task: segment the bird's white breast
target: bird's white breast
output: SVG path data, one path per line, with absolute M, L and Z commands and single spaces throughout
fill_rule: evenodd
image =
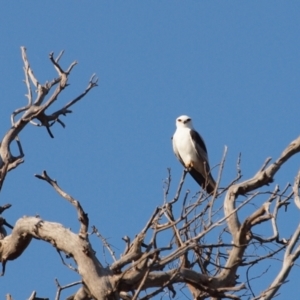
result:
M 173 141 L 178 152 L 185 165 L 189 165 L 191 161 L 195 162 L 197 160 L 197 156 L 190 134 L 190 129 L 188 128 L 177 128 L 177 129 L 173 137 Z

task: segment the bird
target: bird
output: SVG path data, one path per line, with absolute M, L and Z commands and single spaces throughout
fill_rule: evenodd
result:
M 173 148 L 174 154 L 194 179 L 208 194 L 212 194 L 214 192 L 216 185 L 215 181 L 211 174 L 210 169 L 206 145 L 202 137 L 193 127 L 192 119 L 186 115 L 182 115 L 176 119 L 176 130 L 172 138 Z

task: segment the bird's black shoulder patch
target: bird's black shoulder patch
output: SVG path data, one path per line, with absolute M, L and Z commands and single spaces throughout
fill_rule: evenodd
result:
M 205 145 L 204 141 L 198 132 L 194 130 L 190 130 L 190 133 L 191 137 L 196 143 L 197 144 L 207 153 L 206 145 Z

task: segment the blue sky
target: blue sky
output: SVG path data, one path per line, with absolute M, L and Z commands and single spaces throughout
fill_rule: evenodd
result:
M 41 82 L 51 79 L 55 75 L 47 54 L 65 49 L 62 65 L 67 67 L 74 59 L 79 62 L 70 78 L 70 86 L 54 106 L 58 108 L 84 90 L 91 75 L 96 72 L 100 85 L 72 109 L 74 113 L 63 119 L 66 125 L 64 130 L 57 124 L 53 129 L 54 139 L 50 139 L 44 128 L 28 127 L 20 136 L 25 153 L 25 163 L 8 175 L 1 194 L 1 203 L 10 203 L 14 206 L 3 215 L 12 225 L 21 216 L 38 214 L 46 220 L 60 222 L 76 231 L 78 227 L 75 211 L 46 184 L 32 175 L 45 169 L 65 190 L 80 201 L 89 215 L 91 225 L 96 225 L 101 233 L 115 246 L 118 256 L 125 247 L 121 239 L 125 235 L 134 237 L 144 226 L 155 207 L 163 202 L 162 186 L 169 166 L 172 170 L 173 185 L 170 191 L 174 192 L 183 169 L 172 154 L 171 137 L 175 129 L 175 118 L 185 113 L 193 118 L 194 124 L 206 141 L 211 165 L 219 164 L 226 144 L 229 151 L 221 186 L 225 186 L 235 177 L 237 156 L 241 152 L 243 178 L 248 178 L 256 173 L 267 157 L 277 158 L 285 147 L 299 135 L 300 54 L 300 3 L 296 1 L 103 1 L 77 2 L 70 1 L 10 2 L 2 2 L 0 14 L 0 89 L 1 93 L 0 132 L 3 136 L 10 126 L 10 113 L 26 103 L 20 47 L 25 45 L 32 68 Z M 5 276 L 1 278 L 0 296 L 11 293 L 16 300 L 28 297 L 33 290 L 37 290 L 39 296 L 53 298 L 56 288 L 53 279 L 57 277 L 63 285 L 77 279 L 76 275 L 61 265 L 59 257 L 52 247 L 35 240 L 19 259 L 8 263 Z M 300 160 L 297 156 L 287 163 L 275 179 L 282 187 L 294 180 Z M 287 239 L 299 223 L 299 213 L 292 202 L 288 213 L 281 215 L 284 235 Z M 298 280 L 300 272 L 297 266 L 278 299 L 299 294 Z M 197 192 L 197 185 L 188 177 L 184 188 Z M 91 239 L 101 259 L 102 247 L 99 240 Z M 273 266 L 264 278 L 264 283 L 273 280 Z M 258 285 L 256 293 L 266 285 Z

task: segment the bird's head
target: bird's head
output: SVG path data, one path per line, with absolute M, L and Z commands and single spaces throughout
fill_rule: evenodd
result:
M 184 115 L 181 116 L 176 119 L 176 127 L 179 128 L 188 128 L 193 129 L 192 119 L 188 116 Z

